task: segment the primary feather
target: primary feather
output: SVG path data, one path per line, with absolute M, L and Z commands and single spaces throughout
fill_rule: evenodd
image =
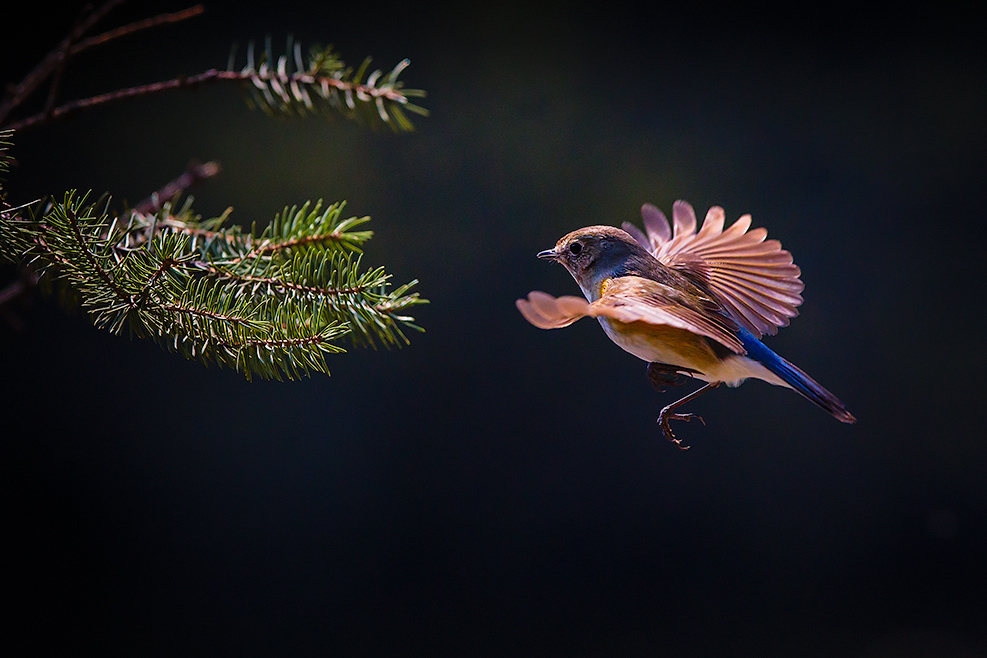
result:
M 626 222 L 622 227 L 640 244 L 665 265 L 688 276 L 708 289 L 733 319 L 757 337 L 776 334 L 778 327 L 785 326 L 798 314 L 797 308 L 803 301 L 800 294 L 804 287 L 800 279 L 800 270 L 793 262 L 791 254 L 776 240 L 766 240 L 767 231 L 761 227 L 750 231 L 751 217 L 745 214 L 724 231 L 725 214 L 722 208 L 714 206 L 708 212 L 698 233 L 695 213 L 690 204 L 678 200 L 673 207 L 674 233 L 665 215 L 651 203 L 641 206 L 645 232 Z

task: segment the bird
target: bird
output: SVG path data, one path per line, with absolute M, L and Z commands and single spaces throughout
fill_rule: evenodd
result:
M 647 376 L 658 390 L 678 384 L 683 376 L 706 382 L 702 387 L 663 408 L 657 420 L 662 434 L 681 448 L 689 448 L 672 431 L 669 421 L 703 420 L 699 415 L 675 411 L 696 397 L 723 384 L 735 388 L 750 377 L 792 389 L 845 424 L 857 421 L 841 401 L 799 368 L 771 350 L 760 339 L 773 334 L 798 314 L 797 308 L 803 301 L 801 271 L 778 240 L 768 240 L 766 228 L 751 229 L 752 217 L 746 213 L 725 229 L 725 211 L 717 205 L 709 209 L 699 229 L 693 206 L 681 200 L 674 203 L 672 224 L 658 208 L 648 202 L 641 207 L 644 230 L 626 221 L 621 228 L 599 225 L 578 229 L 560 238 L 554 248 L 539 252 L 536 257 L 561 263 L 575 279 L 585 298 L 567 295 L 557 297 L 535 290 L 515 303 L 523 317 L 537 328 L 552 329 L 568 326 L 582 317 L 596 317 L 611 340 L 624 350 L 648 363 Z

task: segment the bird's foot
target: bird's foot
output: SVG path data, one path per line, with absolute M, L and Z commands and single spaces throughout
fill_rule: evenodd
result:
M 701 416 L 691 413 L 680 414 L 672 411 L 672 404 L 662 409 L 657 420 L 662 433 L 668 440 L 676 444 L 679 449 L 683 450 L 687 450 L 690 446 L 683 444 L 681 439 L 677 438 L 670 428 L 669 420 L 677 420 L 689 422 L 694 418 L 698 420 L 705 426 L 705 422 Z

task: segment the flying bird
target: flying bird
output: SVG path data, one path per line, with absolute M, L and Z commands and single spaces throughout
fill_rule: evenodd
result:
M 597 317 L 607 335 L 622 349 L 648 362 L 648 376 L 657 389 L 676 384 L 680 374 L 704 381 L 706 385 L 662 409 L 657 420 L 663 434 L 682 448 L 686 448 L 670 429 L 669 420 L 703 419 L 675 409 L 723 383 L 734 388 L 750 377 L 793 389 L 843 423 L 856 422 L 843 403 L 806 373 L 765 346 L 760 339 L 787 325 L 803 301 L 799 268 L 777 240 L 767 240 L 766 228 L 751 229 L 751 215 L 744 215 L 726 229 L 723 208 L 711 207 L 698 231 L 695 212 L 687 202 L 674 203 L 672 226 L 662 212 L 649 203 L 642 206 L 644 231 L 625 221 L 622 229 L 609 226 L 589 226 L 562 236 L 554 248 L 536 254 L 540 258 L 557 261 L 568 269 L 586 298 L 571 296 L 556 297 L 536 290 L 515 303 L 523 316 L 534 326 L 544 329 L 562 328 L 585 316 Z

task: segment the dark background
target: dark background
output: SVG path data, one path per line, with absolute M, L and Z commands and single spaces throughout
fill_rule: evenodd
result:
M 119 41 L 73 60 L 65 74 L 63 100 L 225 65 L 231 43 L 265 38 L 331 42 L 354 65 L 368 53 L 385 69 L 409 56 L 406 85 L 426 89 L 430 116 L 409 136 L 367 131 L 344 121 L 275 121 L 246 108 L 237 90 L 220 85 L 109 106 L 15 136 L 18 165 L 6 184 L 13 203 L 73 187 L 92 188 L 134 203 L 181 172 L 190 158 L 220 160 L 225 171 L 195 192 L 198 212 L 263 224 L 285 205 L 322 197 L 374 218 L 366 262 L 386 264 L 399 283 L 416 277 L 431 304 L 415 314 L 428 331 L 399 352 L 355 350 L 331 359 L 332 374 L 289 383 L 256 382 L 161 351 L 155 345 L 95 331 L 81 313 L 66 315 L 51 298 L 36 297 L 0 330 L 5 600 L 10 655 L 40 655 L 59 647 L 131 655 L 538 655 L 983 656 L 987 654 L 987 452 L 984 439 L 984 183 L 987 172 L 987 72 L 975 16 L 905 3 L 888 12 L 790 6 L 647 5 L 647 9 L 528 3 L 489 8 L 287 2 L 258 6 L 208 1 L 204 17 Z M 644 378 L 644 364 L 612 345 L 592 321 L 545 333 L 523 322 L 513 301 L 533 289 L 579 294 L 563 268 L 533 258 L 565 232 L 590 224 L 635 221 L 645 200 L 667 210 L 681 197 L 704 209 L 722 204 L 731 220 L 748 211 L 795 255 L 807 286 L 801 316 L 767 343 L 836 392 L 860 420 L 843 426 L 791 392 L 756 382 L 710 393 L 692 406 L 708 423 L 678 426 L 692 450 L 682 453 L 659 436 L 654 418 L 679 391 L 658 396 Z M 2 79 L 16 82 L 69 31 L 78 10 L 36 1 L 4 19 Z M 162 2 L 114 11 L 103 28 L 188 5 Z

